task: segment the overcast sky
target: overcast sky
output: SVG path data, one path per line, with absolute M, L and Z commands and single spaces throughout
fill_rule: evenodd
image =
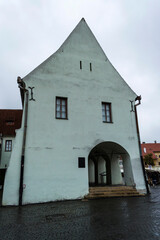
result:
M 0 88 L 0 109 L 21 108 L 21 103 L 19 91 L 17 84 L 17 76 L 23 77 L 37 66 L 57 50 L 80 20 L 83 16 L 112 64 L 129 85 L 138 95 L 142 95 L 142 103 L 138 108 L 139 123 L 141 136 L 141 141 L 150 142 L 156 140 L 160 143 L 160 43 L 160 0 L 141 0 L 137 1 L 133 0 L 22 0 L 0 0 L 0 79 L 1 83 Z

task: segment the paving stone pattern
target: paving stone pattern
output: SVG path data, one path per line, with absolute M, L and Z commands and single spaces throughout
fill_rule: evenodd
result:
M 156 186 L 155 188 L 151 189 L 152 193 L 151 195 L 144 197 L 120 198 L 112 198 L 84 201 L 79 200 L 75 201 L 71 201 L 57 202 L 42 204 L 29 205 L 21 207 L 0 207 L 0 240 L 42 240 L 102 240 L 160 240 L 160 186 Z

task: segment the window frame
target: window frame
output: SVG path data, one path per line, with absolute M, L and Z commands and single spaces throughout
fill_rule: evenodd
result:
M 12 150 L 12 140 L 5 140 L 5 152 L 11 152 Z M 9 145 L 9 143 L 10 143 L 10 144 Z
M 102 112 L 102 119 L 103 123 L 113 123 L 112 118 L 112 107 L 110 102 L 101 102 Z M 108 111 L 109 113 L 109 115 L 110 121 L 107 121 L 107 113 Z M 103 105 L 105 108 L 105 115 L 103 115 Z M 105 121 L 103 120 L 103 116 L 105 116 Z M 107 107 L 108 105 L 109 107 L 109 112 L 107 108 Z
M 68 98 L 64 97 L 56 96 L 55 103 L 55 118 L 57 119 L 68 120 Z M 62 105 L 63 107 L 62 102 L 63 101 L 65 101 L 65 106 L 64 104 L 65 108 L 65 113 L 64 111 L 65 115 L 65 118 L 62 117 L 62 112 L 63 114 L 62 109 Z M 60 110 L 59 111 L 57 109 L 58 103 L 57 105 L 57 100 L 60 100 L 60 104 L 59 107 L 60 105 Z M 60 113 L 60 117 L 57 116 L 57 114 L 58 112 Z

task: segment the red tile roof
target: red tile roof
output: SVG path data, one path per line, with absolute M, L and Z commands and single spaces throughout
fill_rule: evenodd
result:
M 19 129 L 21 127 L 22 111 L 23 110 L 15 109 L 10 110 L 8 109 L 0 109 L 0 134 L 2 134 L 2 136 L 15 136 L 15 129 Z
M 160 152 L 160 143 L 143 143 L 141 144 L 142 156 L 143 156 L 147 154 L 152 153 L 153 154 L 153 158 L 156 158 L 156 155 L 153 153 Z

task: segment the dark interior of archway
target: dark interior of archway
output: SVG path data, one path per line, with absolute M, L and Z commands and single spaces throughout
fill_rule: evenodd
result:
M 90 159 L 94 162 L 95 170 L 95 181 L 94 185 L 96 186 L 103 185 L 98 182 L 98 160 L 101 156 L 106 162 L 106 181 L 105 185 L 109 185 L 113 184 L 111 182 L 111 163 L 110 159 L 107 154 L 106 154 L 104 150 L 100 149 L 94 149 L 90 152 L 89 156 L 89 160 Z

